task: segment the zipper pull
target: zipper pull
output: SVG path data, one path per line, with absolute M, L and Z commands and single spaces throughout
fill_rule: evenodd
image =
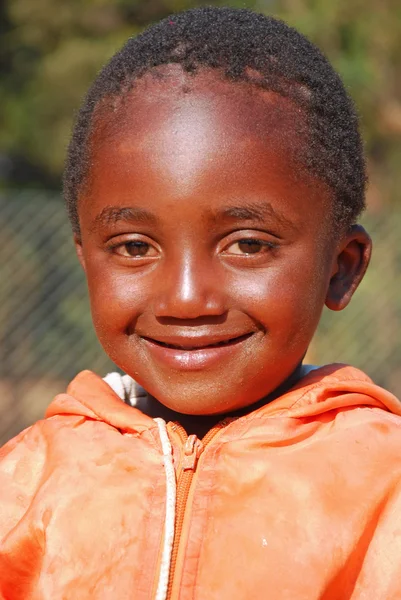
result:
M 188 436 L 183 448 L 184 453 L 182 461 L 182 467 L 183 471 L 194 470 L 196 469 L 197 462 L 204 448 L 203 444 L 194 433 Z

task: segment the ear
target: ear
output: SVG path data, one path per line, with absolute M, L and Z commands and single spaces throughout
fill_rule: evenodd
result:
M 84 271 L 86 271 L 85 259 L 84 258 L 82 242 L 81 238 L 78 234 L 74 234 L 74 243 L 77 255 L 80 263 Z
M 362 226 L 354 224 L 342 239 L 337 250 L 337 255 L 334 262 L 330 281 L 325 303 L 328 308 L 336 311 L 343 310 L 349 303 L 355 291 L 363 278 L 369 263 L 372 249 L 372 242 L 370 237 Z

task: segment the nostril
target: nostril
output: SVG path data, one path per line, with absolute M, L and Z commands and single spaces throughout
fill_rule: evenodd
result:
M 190 302 L 188 299 L 184 300 L 175 295 L 158 301 L 154 303 L 154 313 L 157 318 L 169 318 L 182 320 L 195 321 L 209 317 L 220 317 L 226 313 L 226 308 L 223 301 L 205 300 L 201 297 L 193 298 Z

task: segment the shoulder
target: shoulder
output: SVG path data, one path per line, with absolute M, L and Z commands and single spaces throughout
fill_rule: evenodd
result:
M 43 465 L 48 459 L 51 453 L 51 448 L 53 441 L 57 439 L 58 435 L 63 431 L 73 430 L 74 428 L 82 418 L 72 415 L 70 416 L 59 416 L 40 420 L 35 423 L 7 442 L 0 450 L 0 489 L 4 489 L 2 484 L 5 483 L 4 478 L 14 482 L 22 481 L 25 489 L 29 488 L 29 482 L 34 480 L 40 476 Z
M 45 432 L 44 421 L 40 421 L 28 428 L 4 445 L 0 450 L 0 487 L 2 491 L 0 505 L 1 516 L 0 525 L 0 538 L 14 527 L 26 511 L 39 486 L 44 473 L 47 458 L 47 442 Z
M 108 425 L 99 421 L 92 421 L 81 415 L 70 415 L 66 414 L 52 416 L 38 421 L 7 442 L 0 450 L 0 490 L 6 490 L 9 495 L 17 495 L 20 499 L 32 495 L 44 476 L 45 471 L 48 472 L 74 454 L 79 455 L 83 450 L 83 446 L 91 444 L 95 446 L 101 443 L 101 434 L 96 435 L 95 430 L 101 430 Z M 6 494 L 2 493 L 2 502 Z

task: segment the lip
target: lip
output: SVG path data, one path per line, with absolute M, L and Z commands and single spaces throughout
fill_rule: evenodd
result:
M 166 367 L 178 370 L 199 370 L 210 368 L 220 361 L 228 358 L 232 355 L 241 351 L 255 332 L 249 332 L 241 335 L 212 336 L 187 337 L 181 336 L 171 336 L 161 339 L 154 339 L 142 336 L 142 339 L 152 359 Z

